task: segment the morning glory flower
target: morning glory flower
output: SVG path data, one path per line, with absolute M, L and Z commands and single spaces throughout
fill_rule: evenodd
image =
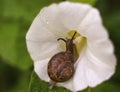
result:
M 52 56 L 53 56 L 57 53 L 65 50 L 65 43 L 62 43 L 62 41 L 57 41 L 58 38 L 62 38 L 66 39 L 67 38 L 71 38 L 73 33 L 77 31 L 77 35 L 74 39 L 74 43 L 77 49 L 78 54 L 79 56 L 74 66 L 75 68 L 75 72 L 72 78 L 69 80 L 65 82 L 60 82 L 55 85 L 57 86 L 61 86 L 66 88 L 72 91 L 79 91 L 84 89 L 88 87 L 94 87 L 108 79 L 114 74 L 115 70 L 116 62 L 116 58 L 115 58 L 113 45 L 110 39 L 109 38 L 108 34 L 102 23 L 102 21 L 99 13 L 98 10 L 89 5 L 80 3 L 64 2 L 62 2 L 58 4 L 53 4 L 47 7 L 43 8 L 34 20 L 26 36 L 27 47 L 31 57 L 33 59 L 34 63 L 34 69 L 36 73 L 40 78 L 41 79 L 47 82 L 50 82 L 50 79 L 48 75 L 47 70 L 48 63 Z

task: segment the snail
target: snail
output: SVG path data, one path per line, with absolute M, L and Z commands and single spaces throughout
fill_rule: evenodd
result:
M 62 38 L 58 38 L 57 40 L 59 41 L 60 40 L 64 41 L 66 44 L 66 51 L 60 52 L 56 54 L 52 57 L 48 63 L 48 66 L 47 71 L 49 76 L 51 80 L 51 85 L 53 85 L 53 86 L 58 82 L 63 82 L 67 81 L 73 76 L 75 71 L 74 68 L 74 64 L 76 60 L 74 56 L 74 50 L 75 44 L 74 46 L 73 40 L 75 36 L 76 32 L 75 32 L 72 37 L 73 38 L 69 39 L 66 40 Z

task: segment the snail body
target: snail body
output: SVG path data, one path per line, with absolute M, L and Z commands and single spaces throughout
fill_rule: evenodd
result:
M 75 61 L 73 53 L 74 51 L 73 52 L 74 48 L 73 39 L 75 35 L 77 33 L 75 32 L 72 38 L 72 39 L 68 39 L 66 40 L 62 38 L 57 39 L 59 40 L 63 40 L 66 44 L 66 51 L 60 52 L 54 55 L 50 60 L 48 64 L 48 74 L 51 80 L 55 82 L 64 82 L 70 79 L 74 74 L 74 63 Z

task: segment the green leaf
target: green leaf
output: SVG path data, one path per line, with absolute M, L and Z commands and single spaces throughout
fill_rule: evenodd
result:
M 110 81 L 108 82 L 102 83 L 102 84 L 92 89 L 91 92 L 119 92 L 120 90 L 120 89 L 119 85 L 114 84 L 114 83 Z
M 71 92 L 66 89 L 61 87 L 56 87 L 52 89 L 49 88 L 50 84 L 49 86 L 49 83 L 47 83 L 41 80 L 40 79 L 36 74 L 34 71 L 31 76 L 30 84 L 29 87 L 29 91 L 27 92 Z
M 69 0 L 67 1 L 77 2 L 84 3 L 92 5 L 95 5 L 96 1 L 97 0 Z
M 31 75 L 31 78 L 29 86 L 29 91 L 27 92 L 72 92 L 70 91 L 69 90 L 62 87 L 56 87 L 56 86 L 52 89 L 48 88 L 50 87 L 49 83 L 43 81 L 38 77 L 34 71 L 33 71 Z M 86 90 L 80 91 L 81 92 L 88 92 L 88 89 L 84 89 Z

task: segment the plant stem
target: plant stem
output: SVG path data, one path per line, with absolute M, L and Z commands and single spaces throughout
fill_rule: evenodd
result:
M 88 88 L 88 92 L 91 92 L 91 88 L 89 86 Z

